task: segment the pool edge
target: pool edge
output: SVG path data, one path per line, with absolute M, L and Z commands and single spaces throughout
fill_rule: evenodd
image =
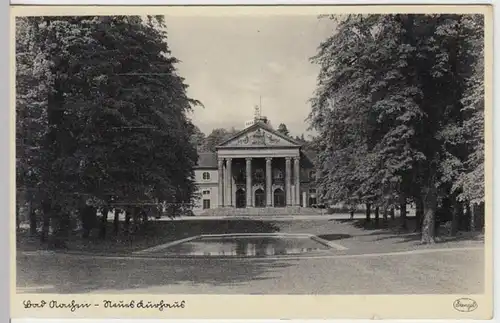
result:
M 298 237 L 309 238 L 314 241 L 330 248 L 338 250 L 345 250 L 349 249 L 341 245 L 321 238 L 313 234 L 299 233 L 228 233 L 224 234 L 205 234 L 197 235 L 177 240 L 145 249 L 133 252 L 133 254 L 145 254 L 165 249 L 184 243 L 201 238 L 214 237 L 281 237 Z

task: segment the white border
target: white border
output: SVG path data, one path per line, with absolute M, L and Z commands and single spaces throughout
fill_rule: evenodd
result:
M 282 1 L 233 1 L 213 0 L 209 1 L 183 0 L 174 0 L 170 1 L 160 0 L 102 0 L 98 1 L 44 0 L 12 0 L 11 5 L 234 5 L 239 4 L 268 5 L 292 5 L 307 4 L 328 5 L 332 4 L 341 5 L 387 5 L 434 4 L 438 5 L 455 4 L 459 5 L 472 4 L 492 4 L 494 8 L 494 29 L 496 29 L 497 22 L 500 17 L 498 5 L 500 0 L 478 0 L 474 1 L 466 0 L 443 0 L 439 1 L 425 0 L 416 1 L 344 0 L 337 1 L 323 0 L 308 1 L 302 0 Z M 1 247 L 3 259 L 9 259 L 9 219 L 10 209 L 9 181 L 4 179 L 9 179 L 9 149 L 10 141 L 14 139 L 9 137 L 10 133 L 9 127 L 0 127 L 0 145 L 3 153 L 0 158 L 2 180 L 0 180 L 0 206 L 2 207 L 0 228 L 4 231 L 0 236 L 2 240 Z M 10 318 L 9 313 L 10 309 L 9 298 L 10 294 L 9 261 L 2 261 L 0 272 L 3 276 L 0 287 L 3 295 L 0 305 L 1 322 L 8 322 Z M 3 44 L 10 46 L 9 17 L 9 0 L 3 0 L 0 4 L 0 38 Z M 9 120 L 9 96 L 11 79 L 6 78 L 0 83 L 2 120 Z M 0 66 L 2 73 L 0 75 L 9 75 L 10 58 L 8 50 L 2 50 L 0 55 L 2 62 Z M 500 146 L 499 130 L 493 127 L 493 154 L 494 164 L 497 163 Z M 44 322 L 63 323 L 68 322 L 68 319 L 13 319 L 12 322 L 27 323 L 40 323 Z M 101 320 L 79 319 L 72 321 L 80 323 L 102 322 L 125 323 L 135 323 L 139 320 L 125 319 L 113 319 Z M 500 201 L 500 194 L 496 188 L 495 183 L 500 183 L 500 172 L 493 167 L 493 201 Z M 493 124 L 500 124 L 500 113 L 495 111 L 495 107 L 498 107 L 498 93 L 494 90 L 493 99 Z M 264 322 L 257 320 L 189 320 L 185 322 L 249 322 Z M 495 287 L 494 308 L 499 309 L 500 297 L 496 292 L 498 288 L 498 280 L 495 275 L 494 280 Z M 500 72 L 499 64 L 494 62 L 494 85 L 496 85 Z M 494 53 L 498 53 L 500 40 L 498 34 L 494 33 Z M 493 233 L 494 251 L 498 248 L 499 240 Z M 422 322 L 448 322 L 452 320 L 420 320 Z M 493 221 L 494 232 L 500 232 L 497 221 Z M 166 322 L 164 320 L 158 320 L 154 319 L 147 322 L 154 323 Z M 338 323 L 353 322 L 353 320 L 336 320 Z M 498 267 L 497 257 L 493 257 L 494 266 Z M 461 322 L 477 322 L 477 320 L 461 320 Z M 267 320 L 266 322 L 282 322 L 279 320 Z M 371 320 L 355 320 L 359 322 L 371 322 Z M 404 322 L 418 322 L 418 320 L 404 320 Z M 308 322 L 325 322 L 317 320 L 311 320 Z M 493 215 L 496 209 L 496 205 L 494 205 Z
M 0 217 L 0 246 L 1 253 L 0 270 L 1 277 L 0 282 L 0 291 L 1 295 L 0 308 L 0 322 L 8 322 L 10 318 L 10 258 L 10 240 L 8 237 L 10 234 L 10 202 L 12 199 L 10 191 L 10 141 L 15 139 L 10 137 L 11 132 L 9 127 L 14 125 L 9 125 L 10 115 L 10 92 L 12 79 L 10 81 L 10 50 L 6 50 L 10 47 L 10 19 L 9 0 L 2 0 L 0 3 L 0 43 L 5 50 L 0 51 L 0 75 L 4 76 L 2 82 L 0 82 L 0 120 L 7 120 L 6 126 L 0 127 L 0 151 L 2 152 L 0 156 L 0 212 L 3 216 Z
M 493 220 L 493 232 L 492 236 L 493 252 L 493 282 L 494 286 L 493 291 L 493 302 L 494 320 L 498 319 L 498 315 L 497 313 L 500 309 L 499 281 L 496 268 L 499 268 L 498 255 L 497 250 L 500 250 L 500 239 L 496 237 L 496 232 L 500 232 L 499 222 L 498 218 Z M 498 208 L 498 201 L 500 201 L 500 195 L 498 187 L 498 183 L 500 183 L 500 172 L 498 171 L 499 161 L 500 140 L 499 136 L 500 130 L 494 126 L 492 127 L 493 135 L 493 182 L 493 208 L 492 215 L 497 214 Z M 499 0 L 492 1 L 494 11 L 493 16 L 493 70 L 493 89 L 498 88 L 498 82 L 500 74 L 500 69 L 497 58 L 500 51 L 500 41 L 498 23 L 500 17 Z M 494 109 L 499 107 L 499 95 L 498 91 L 493 90 L 493 107 L 492 111 L 493 119 L 492 121 L 493 125 L 500 124 L 500 114 Z
M 499 1 L 489 0 L 478 0 L 474 1 L 466 0 L 443 0 L 439 1 L 427 0 L 402 0 L 396 1 L 384 0 L 317 0 L 313 1 L 303 0 L 277 0 L 271 1 L 261 0 L 247 1 L 215 0 L 208 0 L 204 1 L 196 0 L 86 0 L 73 1 L 71 0 L 11 0 L 11 5 L 115 5 L 126 6 L 139 5 L 143 6 L 168 5 L 333 5 L 331 4 L 340 5 L 412 5 L 416 4 L 431 5 L 460 5 L 472 4 L 476 5 L 483 4 L 489 4 Z

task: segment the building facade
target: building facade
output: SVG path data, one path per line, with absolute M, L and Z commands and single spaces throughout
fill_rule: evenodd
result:
M 301 145 L 292 139 L 274 130 L 263 119 L 256 122 L 233 136 L 218 146 L 215 153 L 200 153 L 198 164 L 195 170 L 195 175 L 199 198 L 193 210 L 195 214 L 199 214 L 208 209 L 221 208 L 270 208 L 307 207 L 316 203 L 316 192 L 314 186 L 315 173 L 312 160 L 313 156 L 312 152 L 303 151 Z

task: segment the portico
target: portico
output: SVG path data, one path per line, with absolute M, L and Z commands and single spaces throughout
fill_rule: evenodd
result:
M 224 193 L 219 195 L 219 207 L 235 207 L 239 208 L 250 207 L 273 207 L 300 206 L 300 156 L 298 150 L 294 152 L 266 151 L 259 150 L 251 151 L 245 151 L 245 157 L 240 157 L 229 150 L 218 156 L 219 191 Z
M 201 153 L 199 163 L 196 169 L 196 181 L 200 198 L 194 210 L 205 213 L 210 209 L 215 209 L 211 214 L 219 214 L 216 212 L 233 209 L 240 209 L 244 213 L 259 213 L 261 208 L 265 209 L 276 208 L 276 211 L 266 210 L 266 214 L 276 212 L 287 214 L 297 211 L 297 207 L 308 207 L 308 196 L 315 193 L 311 179 L 314 172 L 311 155 L 301 150 L 301 145 L 291 138 L 272 129 L 268 124 L 261 122 L 256 122 L 217 146 L 215 153 Z M 229 214 L 243 214 L 231 210 Z
M 301 202 L 300 193 L 300 146 L 290 138 L 276 132 L 265 124 L 258 122 L 238 133 L 217 147 L 218 172 L 219 176 L 218 191 L 223 194 L 219 194 L 218 207 L 232 208 L 273 207 L 300 206 Z

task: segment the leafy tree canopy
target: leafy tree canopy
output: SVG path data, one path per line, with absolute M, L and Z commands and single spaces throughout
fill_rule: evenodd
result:
M 482 183 L 474 186 L 468 178 L 475 172 L 481 173 L 484 166 L 482 125 L 484 121 L 482 113 L 482 59 L 482 16 L 469 15 L 347 15 L 330 17 L 338 22 L 338 31 L 322 43 L 312 61 L 321 66 L 315 95 L 311 100 L 312 108 L 309 120 L 319 135 L 316 144 L 319 154 L 317 159 L 319 191 L 332 202 L 347 202 L 354 201 L 389 206 L 399 202 L 405 203 L 408 199 L 425 201 L 424 241 L 433 241 L 432 232 L 436 203 L 443 194 L 456 194 L 460 199 L 480 200 L 484 194 L 481 189 Z

